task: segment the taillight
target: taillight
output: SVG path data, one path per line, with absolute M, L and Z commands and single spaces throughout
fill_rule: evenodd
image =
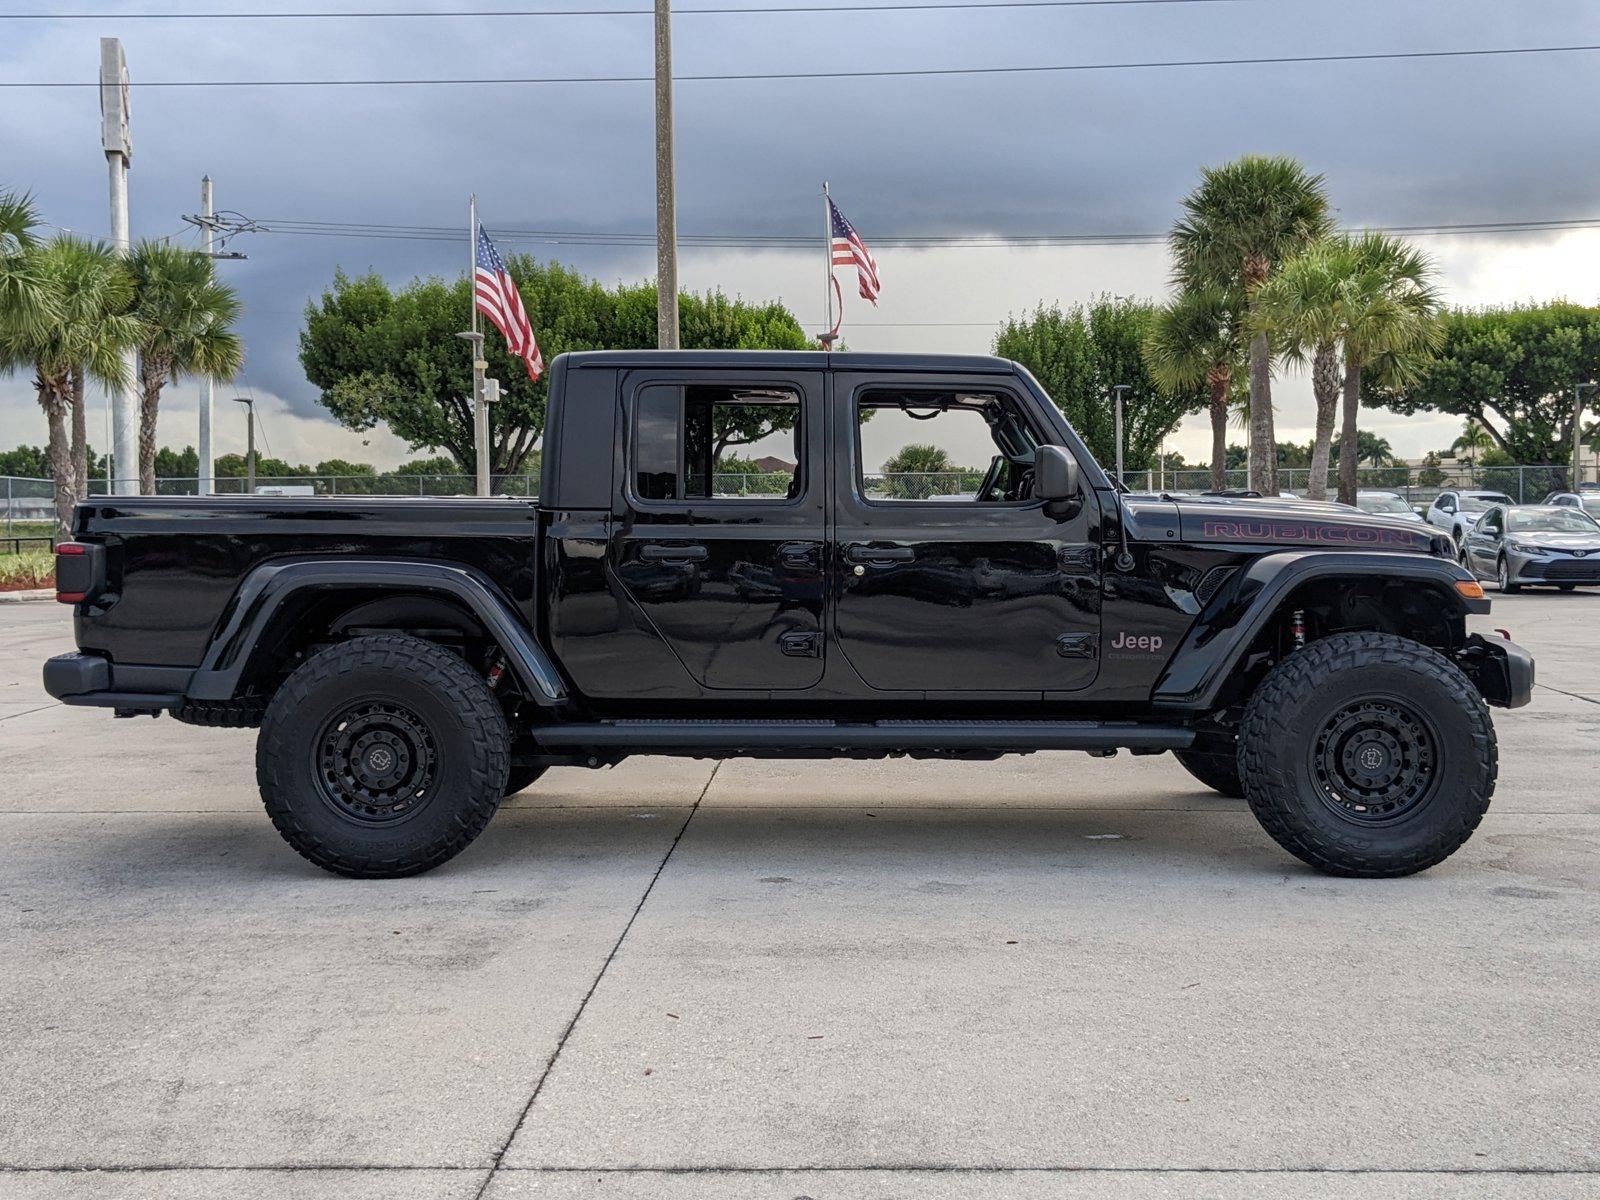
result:
M 75 542 L 59 542 L 56 547 L 56 601 L 63 603 L 75 604 L 91 599 L 103 581 L 103 547 Z

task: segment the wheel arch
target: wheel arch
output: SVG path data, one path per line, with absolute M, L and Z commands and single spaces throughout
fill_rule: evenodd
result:
M 1455 585 L 1477 581 L 1456 563 L 1434 557 L 1352 552 L 1289 551 L 1261 556 L 1238 573 L 1211 601 L 1174 652 L 1155 687 L 1151 701 L 1162 707 L 1208 712 L 1238 700 L 1277 658 L 1289 616 L 1297 610 L 1309 613 L 1320 633 L 1367 631 L 1398 634 L 1452 655 L 1466 643 L 1465 615 L 1489 612 L 1489 600 L 1466 596 Z
M 435 633 L 437 640 L 474 639 L 497 645 L 529 700 L 544 706 L 560 705 L 568 698 L 565 684 L 551 657 L 535 640 L 505 596 L 479 571 L 463 565 L 415 560 L 346 558 L 276 560 L 251 570 L 229 602 L 186 693 L 190 700 L 225 701 L 270 675 L 272 667 L 318 636 L 348 637 L 366 629 Z

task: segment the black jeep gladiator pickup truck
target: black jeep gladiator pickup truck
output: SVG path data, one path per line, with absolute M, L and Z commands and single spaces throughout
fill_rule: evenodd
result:
M 806 353 L 642 351 L 568 354 L 553 362 L 539 499 L 98 498 L 77 507 L 73 540 L 57 548 L 58 598 L 74 604 L 77 650 L 45 664 L 45 687 L 62 701 L 213 726 L 260 726 L 256 772 L 269 816 L 292 847 L 325 869 L 351 876 L 399 876 L 439 866 L 480 834 L 501 801 L 554 765 L 608 766 L 631 754 L 979 758 L 1042 750 L 1169 752 L 1206 786 L 1247 800 L 1270 836 L 1309 865 L 1341 875 L 1390 876 L 1422 870 L 1448 857 L 1480 823 L 1495 784 L 1498 751 L 1488 708 L 1529 702 L 1534 664 L 1509 640 L 1467 634 L 1464 617 L 1489 605 L 1440 532 L 1325 504 L 1120 493 L 1028 372 L 998 358 Z M 871 465 L 908 441 L 986 450 L 982 481 L 877 473 Z M 752 439 L 787 450 L 763 475 L 728 472 L 727 449 Z

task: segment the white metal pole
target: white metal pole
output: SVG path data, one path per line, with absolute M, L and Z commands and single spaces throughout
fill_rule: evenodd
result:
M 483 497 L 489 495 L 488 418 L 485 406 L 485 374 L 487 367 L 484 351 L 484 339 L 479 330 L 478 313 L 475 296 L 476 254 L 478 230 L 478 219 L 475 193 L 469 200 L 471 263 L 469 278 L 469 293 L 472 297 L 471 310 L 471 332 L 466 335 L 472 357 L 474 443 L 476 466 L 476 494 Z
M 824 181 L 822 189 L 824 217 L 825 295 L 826 324 L 824 330 L 824 346 L 829 349 L 833 348 L 831 337 L 834 328 L 833 297 L 832 228 L 831 204 L 828 182 Z
M 214 380 L 208 376 L 202 381 L 199 407 L 197 495 L 210 495 L 213 490 L 214 466 L 213 427 L 214 411 Z M 202 227 L 204 252 L 214 269 L 214 230 L 212 224 L 214 213 L 213 186 L 210 175 L 205 175 L 201 183 L 201 210 L 204 223 Z
M 489 420 L 491 405 L 499 399 L 500 385 L 497 379 L 487 378 L 483 381 L 482 398 L 475 411 L 475 441 L 477 465 L 477 494 L 481 497 L 492 496 L 492 481 L 490 467 L 491 454 Z

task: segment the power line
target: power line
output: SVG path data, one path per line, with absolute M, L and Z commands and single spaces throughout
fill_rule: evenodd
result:
M 1163 244 L 1169 235 L 1158 231 L 1113 233 L 874 235 L 873 246 L 914 249 L 987 248 L 1029 248 Z M 455 242 L 463 235 L 451 225 L 399 225 L 264 218 L 255 223 L 255 231 L 307 237 Z M 1363 226 L 1359 229 L 1408 236 L 1486 235 L 1570 231 L 1600 227 L 1600 217 L 1528 220 L 1502 220 L 1404 225 Z M 643 232 L 597 232 L 496 227 L 495 239 L 510 244 L 582 245 L 612 247 L 653 246 L 655 235 Z M 713 234 L 679 234 L 680 244 L 704 248 L 763 249 L 806 249 L 815 245 L 815 235 Z
M 237 19 L 262 20 L 313 19 L 385 19 L 579 17 L 653 15 L 654 9 L 435 10 L 345 11 L 207 11 L 108 13 L 24 13 L 0 14 L 0 20 L 118 20 Z M 1242 3 L 1250 0 L 991 0 L 958 0 L 948 3 L 866 4 L 748 6 L 674 9 L 673 15 L 753 15 L 844 12 L 877 12 L 1003 9 L 1032 9 L 1148 6 L 1182 6 L 1192 4 Z
M 1309 64 L 1332 62 L 1362 62 L 1545 55 L 1600 50 L 1600 43 L 1555 46 L 1251 57 L 1241 58 L 1134 61 L 1026 66 L 927 68 L 894 70 L 766 72 L 676 75 L 677 83 L 741 81 L 932 77 L 1037 74 L 1146 69 Z M 458 78 L 325 79 L 321 80 L 195 80 L 133 81 L 134 88 L 338 87 L 494 86 L 501 85 L 628 83 L 654 83 L 654 75 L 625 76 Z M 0 88 L 100 88 L 99 82 L 69 81 L 0 81 Z

